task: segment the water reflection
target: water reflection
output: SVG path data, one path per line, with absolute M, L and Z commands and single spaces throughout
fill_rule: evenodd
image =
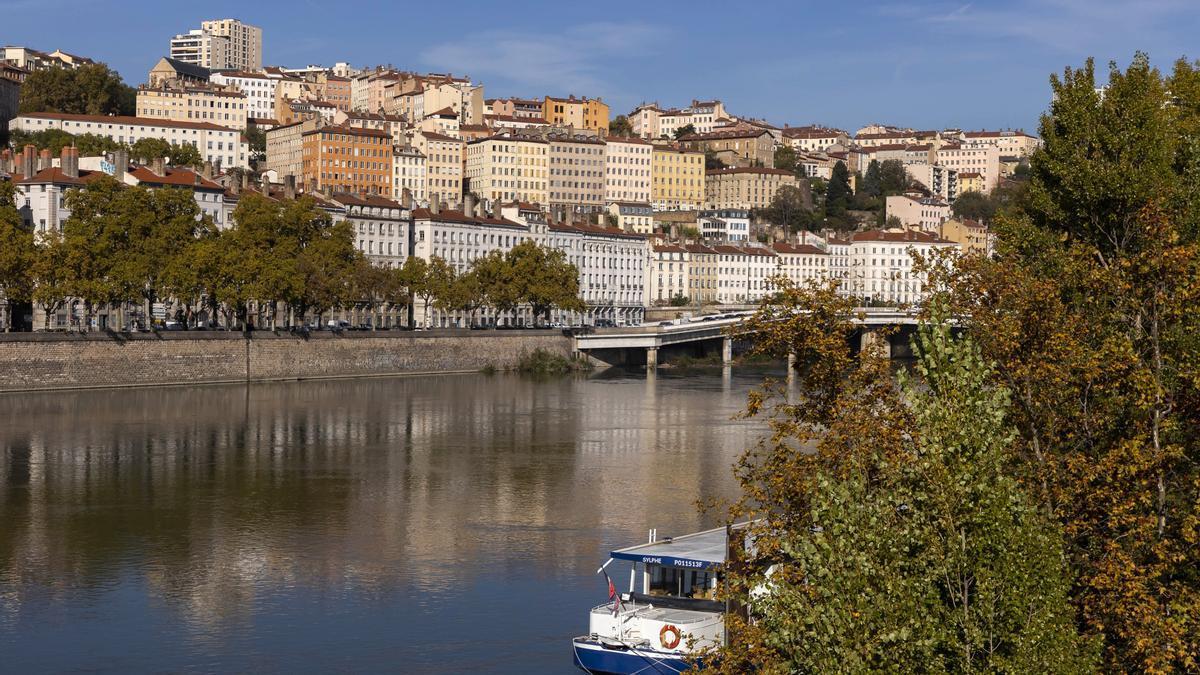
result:
M 642 539 L 648 526 L 679 533 L 711 524 L 695 512 L 697 498 L 733 494 L 729 465 L 760 427 L 730 420 L 760 373 L 608 375 L 538 382 L 514 376 L 467 376 L 124 391 L 28 394 L 0 397 L 0 651 L 14 670 L 268 670 L 565 671 L 568 637 L 584 628 L 584 610 L 601 592 L 591 574 L 607 549 Z

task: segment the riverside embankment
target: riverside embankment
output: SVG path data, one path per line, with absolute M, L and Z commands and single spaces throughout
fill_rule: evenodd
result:
M 85 334 L 32 333 L 0 334 L 0 392 L 8 391 L 180 385 L 466 372 L 515 369 L 522 356 L 539 349 L 569 357 L 572 349 L 571 339 L 556 331 L 433 331 L 411 332 L 314 332 L 305 336 L 256 330 L 248 337 L 236 332 L 91 333 Z

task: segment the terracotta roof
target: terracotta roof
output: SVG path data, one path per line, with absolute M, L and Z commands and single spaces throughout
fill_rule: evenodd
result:
M 684 253 L 688 250 L 682 246 L 674 244 L 655 243 L 651 246 L 655 252 Z
M 457 117 L 457 113 L 453 109 L 452 107 L 448 106 L 432 113 L 427 114 L 426 117 L 441 116 L 446 116 Z
M 865 241 L 871 241 L 901 243 L 907 242 L 916 243 L 943 244 L 951 244 L 955 242 L 941 239 L 932 233 L 910 230 L 897 231 L 881 230 L 869 230 L 861 232 L 854 233 L 852 237 L 854 242 Z
M 963 137 L 975 138 L 1017 137 L 1036 138 L 1022 130 L 1010 131 L 982 131 L 971 131 L 963 132 Z
M 617 228 L 612 228 L 576 223 L 549 223 L 549 228 L 556 231 L 619 237 L 637 239 L 646 239 L 645 235 L 627 232 Z
M 229 132 L 236 132 L 233 129 L 206 122 L 189 122 L 126 116 L 86 115 L 43 112 L 25 113 L 18 115 L 17 119 L 26 118 L 48 119 L 64 121 L 91 122 L 137 126 L 152 126 L 199 129 Z
M 688 244 L 683 247 L 690 253 L 695 253 L 714 254 L 717 252 L 712 248 L 702 244 Z
M 428 220 L 440 222 L 466 223 L 471 224 L 514 227 L 523 229 L 526 227 L 519 223 L 502 218 L 495 218 L 487 216 L 479 217 L 467 216 L 460 210 L 451 210 L 443 209 L 436 214 L 426 207 L 413 210 L 412 214 L 413 220 Z
M 99 171 L 79 170 L 79 178 L 72 178 L 65 175 L 59 167 L 51 167 L 36 172 L 32 178 L 14 178 L 14 184 L 50 184 L 83 185 L 108 174 Z
M 452 137 L 434 132 L 424 131 L 420 131 L 421 135 L 427 140 L 462 142 L 462 139 Z
M 965 178 L 969 177 L 974 178 L 982 178 L 982 174 L 975 172 L 963 172 L 958 174 L 960 178 Z
M 622 143 L 642 145 L 654 145 L 651 143 L 643 139 L 635 137 L 606 136 L 605 139 L 607 143 Z
M 340 125 L 328 125 L 319 128 L 304 132 L 303 136 L 319 133 L 344 133 L 359 136 L 370 136 L 386 138 L 391 138 L 391 135 L 384 131 L 377 129 Z
M 186 187 L 201 188 L 207 190 L 221 191 L 225 188 L 210 180 L 204 178 L 192 170 L 172 167 L 166 168 L 166 175 L 161 176 L 152 172 L 149 168 L 141 165 L 128 172 L 141 183 L 156 185 L 168 185 Z
M 772 245 L 772 249 L 778 253 L 795 254 L 827 254 L 827 252 L 811 244 L 794 244 L 778 242 Z
M 715 130 L 711 132 L 687 134 L 679 139 L 681 141 L 694 141 L 713 140 L 731 138 L 757 138 L 763 135 L 771 135 L 768 131 L 764 129 L 755 130 L 741 128 L 743 129 L 733 129 L 725 131 Z
M 520 117 L 504 115 L 497 115 L 493 114 L 484 116 L 485 121 L 502 122 L 521 122 L 534 125 L 549 125 L 549 122 L 543 118 L 537 117 Z
M 400 203 L 376 194 L 365 194 L 361 196 L 351 193 L 335 192 L 330 195 L 330 199 L 336 202 L 344 205 L 371 206 L 398 209 L 403 207 Z

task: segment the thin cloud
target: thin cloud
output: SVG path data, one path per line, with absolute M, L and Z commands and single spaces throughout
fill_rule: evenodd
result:
M 642 23 L 599 22 L 569 27 L 554 35 L 539 32 L 510 30 L 485 31 L 435 45 L 422 53 L 421 60 L 427 65 L 440 71 L 450 71 L 477 79 L 498 79 L 538 92 L 608 94 L 619 90 L 623 76 L 614 64 L 622 59 L 645 56 L 669 34 L 665 29 Z

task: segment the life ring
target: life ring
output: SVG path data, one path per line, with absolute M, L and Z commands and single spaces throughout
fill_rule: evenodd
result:
M 669 624 L 664 626 L 660 631 L 660 643 L 664 649 L 673 649 L 677 647 L 681 640 L 681 633 L 678 628 Z M 670 633 L 670 638 L 667 637 Z

